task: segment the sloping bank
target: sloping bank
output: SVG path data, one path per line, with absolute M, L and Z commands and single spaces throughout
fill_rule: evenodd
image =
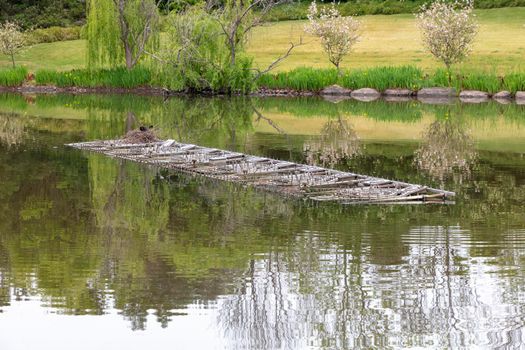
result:
M 74 93 L 128 93 L 164 95 L 177 94 L 255 94 L 261 96 L 300 95 L 323 95 L 335 99 L 353 98 L 365 101 L 372 100 L 382 97 L 393 100 L 417 97 L 419 99 L 447 99 L 453 97 L 458 97 L 466 102 L 482 102 L 491 98 L 501 101 L 509 101 L 515 98 L 518 103 L 525 103 L 525 73 L 515 72 L 500 76 L 493 73 L 477 72 L 449 72 L 441 69 L 429 74 L 416 67 L 409 66 L 399 67 L 377 67 L 368 69 L 348 70 L 339 74 L 333 69 L 298 68 L 290 71 L 264 75 L 252 84 L 253 88 L 249 91 L 208 90 L 204 91 L 190 90 L 143 67 L 139 67 L 132 70 L 122 68 L 99 70 L 75 70 L 67 72 L 37 71 L 34 75 L 23 68 L 0 71 L 0 90 L 33 93 L 69 92 Z

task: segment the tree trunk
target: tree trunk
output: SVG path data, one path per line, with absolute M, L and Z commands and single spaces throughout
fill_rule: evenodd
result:
M 235 44 L 233 43 L 231 43 L 231 49 L 230 47 L 231 53 L 231 66 L 235 66 L 236 60 L 236 51 Z
M 337 64 L 335 64 L 337 71 L 337 77 L 341 77 L 342 75 L 341 70 L 339 65 L 339 61 Z
M 133 62 L 132 52 L 130 47 L 128 46 L 130 45 L 125 45 L 125 57 L 127 69 L 130 70 L 132 69 L 134 65 Z
M 449 87 L 451 87 L 452 83 L 451 68 L 451 67 L 450 63 L 446 63 L 447 72 L 448 78 Z
M 11 54 L 11 59 L 13 68 L 15 68 L 15 63 L 14 54 Z

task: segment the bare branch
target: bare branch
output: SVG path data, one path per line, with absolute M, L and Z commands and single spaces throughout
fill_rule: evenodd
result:
M 261 76 L 267 73 L 273 69 L 281 62 L 288 57 L 289 57 L 293 50 L 295 48 L 299 46 L 303 45 L 302 40 L 303 39 L 301 39 L 299 44 L 295 44 L 291 41 L 290 46 L 286 53 L 280 56 L 268 66 L 265 70 L 261 71 L 258 71 L 257 75 L 254 77 L 254 81 L 258 80 Z

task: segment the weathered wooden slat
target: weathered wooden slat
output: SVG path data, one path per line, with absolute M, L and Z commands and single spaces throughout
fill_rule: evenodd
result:
M 122 140 L 108 140 L 69 144 L 71 147 L 105 154 L 109 156 L 158 166 L 226 181 L 238 182 L 247 185 L 281 192 L 287 195 L 293 195 L 321 202 L 331 201 L 346 204 L 404 204 L 445 202 L 450 198 L 455 196 L 454 192 L 431 188 L 424 186 L 336 170 L 278 160 L 190 144 L 177 143 L 174 139 L 145 144 L 129 144 Z

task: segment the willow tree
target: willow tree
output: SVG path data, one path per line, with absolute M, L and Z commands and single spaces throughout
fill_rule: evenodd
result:
M 87 13 L 88 67 L 115 66 L 120 65 L 124 61 L 128 69 L 133 68 L 148 51 L 158 49 L 159 41 L 159 17 L 157 5 L 153 0 L 87 0 Z

